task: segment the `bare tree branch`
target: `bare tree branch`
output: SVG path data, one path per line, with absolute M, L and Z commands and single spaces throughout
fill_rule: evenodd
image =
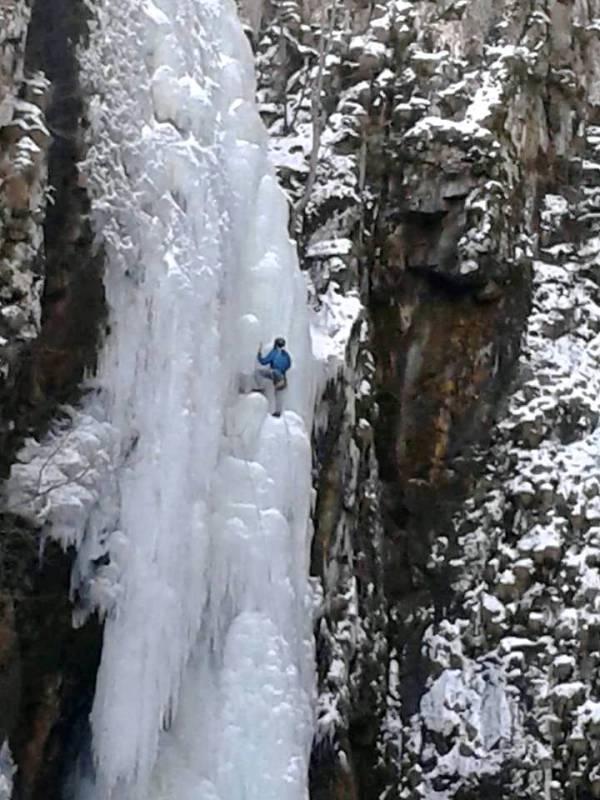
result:
M 322 135 L 326 119 L 325 114 L 321 106 L 322 94 L 327 58 L 331 50 L 338 6 L 337 0 L 333 1 L 327 33 L 322 32 L 319 44 L 319 55 L 316 79 L 312 88 L 311 101 L 311 112 L 313 127 L 313 136 L 308 175 L 304 188 L 303 194 L 292 209 L 290 220 L 290 229 L 293 237 L 297 237 L 300 219 L 306 208 L 314 186 L 318 164 Z
M 309 59 L 307 58 L 304 65 L 299 72 L 306 71 L 307 73 L 307 79 L 302 86 L 300 97 L 298 99 L 294 113 L 289 125 L 289 129 L 285 131 L 287 133 L 293 130 L 295 126 L 300 110 L 301 111 L 303 103 L 307 95 L 310 83 L 309 81 L 310 67 Z M 286 110 L 287 108 L 287 98 L 286 100 Z

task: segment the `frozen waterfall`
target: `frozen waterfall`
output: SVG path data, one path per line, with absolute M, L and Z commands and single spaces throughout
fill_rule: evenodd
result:
M 92 148 L 87 168 L 95 204 L 96 229 L 108 247 L 107 291 L 113 330 L 103 355 L 99 379 L 109 398 L 108 418 L 123 440 L 137 442 L 119 477 L 120 521 L 126 552 L 122 559 L 122 599 L 108 619 L 92 721 L 97 773 L 95 788 L 81 789 L 82 798 L 131 800 L 135 797 L 181 800 L 290 800 L 304 797 L 311 732 L 310 698 L 312 683 L 310 610 L 307 590 L 311 464 L 308 432 L 313 401 L 312 362 L 306 307 L 306 287 L 287 233 L 287 206 L 267 161 L 266 135 L 255 107 L 252 58 L 233 3 L 207 0 L 104 0 L 91 47 L 81 57 L 96 97 L 92 110 Z M 271 418 L 263 395 L 237 395 L 238 373 L 253 367 L 259 341 L 267 343 L 278 333 L 287 337 L 294 362 L 283 419 Z
M 310 537 L 311 469 L 310 434 L 315 387 L 304 279 L 287 233 L 287 204 L 268 163 L 266 134 L 255 106 L 252 56 L 231 0 L 98 0 L 89 46 L 80 53 L 84 84 L 91 96 L 89 156 L 83 170 L 93 204 L 93 226 L 106 255 L 106 288 L 110 326 L 88 407 L 74 415 L 73 431 L 55 453 L 52 475 L 71 474 L 71 481 L 46 491 L 49 503 L 37 511 L 57 537 L 80 546 L 79 569 L 91 600 L 107 610 L 103 652 L 91 720 L 95 774 L 78 777 L 77 800 L 301 800 L 305 798 L 312 725 L 313 664 L 308 566 Z M 238 373 L 252 370 L 259 341 L 268 346 L 276 334 L 285 336 L 294 360 L 282 419 L 271 417 L 265 396 L 237 394 Z M 29 444 L 10 481 L 13 496 L 25 497 L 36 459 L 44 458 L 44 445 Z M 110 563 L 87 576 L 87 565 L 101 547 L 110 553 Z M 73 459 L 90 465 L 74 474 Z

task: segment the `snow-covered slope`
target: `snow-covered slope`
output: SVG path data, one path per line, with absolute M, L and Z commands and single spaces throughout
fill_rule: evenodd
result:
M 174 798 L 289 800 L 304 798 L 312 729 L 310 700 L 313 689 L 311 602 L 307 581 L 310 538 L 311 460 L 309 436 L 315 394 L 305 286 L 287 230 L 287 204 L 268 163 L 265 131 L 255 108 L 252 57 L 232 4 L 203 0 L 105 0 L 97 5 L 89 48 L 81 53 L 82 70 L 90 95 L 90 146 L 85 167 L 98 246 L 105 249 L 109 331 L 86 409 L 73 413 L 71 425 L 40 446 L 30 442 L 11 478 L 12 501 L 48 527 L 50 535 L 80 546 L 74 589 L 84 607 L 100 607 L 106 614 L 103 652 L 92 716 L 93 774 L 82 766 L 76 781 L 79 800 Z M 282 419 L 273 418 L 262 394 L 238 395 L 238 374 L 252 370 L 259 342 L 268 345 L 275 335 L 285 335 L 294 360 Z

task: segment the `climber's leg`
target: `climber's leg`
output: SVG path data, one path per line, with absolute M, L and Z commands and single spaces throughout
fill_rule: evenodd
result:
M 269 404 L 269 408 L 275 408 L 275 415 L 280 417 L 282 405 L 281 391 L 276 391 L 274 383 L 275 374 L 269 367 L 257 367 L 251 375 L 245 374 L 240 374 L 238 383 L 239 392 L 245 394 L 256 391 L 265 395 Z
M 258 368 L 252 373 L 240 373 L 238 380 L 238 389 L 239 393 L 245 394 L 256 391 L 261 392 L 265 392 L 271 382 L 271 371 L 262 368 Z
M 275 392 L 275 410 L 273 416 L 279 417 L 282 413 L 283 409 L 283 397 L 285 389 L 283 388 L 277 389 L 276 387 Z
M 273 372 L 271 368 L 259 366 L 254 371 L 254 375 L 255 379 L 259 382 L 272 382 L 273 378 Z
M 272 369 L 265 367 L 257 367 L 254 372 L 253 377 L 254 385 L 253 389 L 262 393 L 266 396 L 269 403 L 269 408 L 273 408 L 274 401 L 273 397 L 274 393 L 274 388 L 272 374 Z

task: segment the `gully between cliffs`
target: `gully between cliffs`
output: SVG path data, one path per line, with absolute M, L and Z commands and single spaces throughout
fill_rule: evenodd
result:
M 1 399 L 7 423 L 2 431 L 2 471 L 5 476 L 24 437 L 43 434 L 51 419 L 60 418 L 59 405 L 78 400 L 85 371 L 93 369 L 105 313 L 102 280 L 103 253 L 94 250 L 88 217 L 89 203 L 77 166 L 85 153 L 85 103 L 79 81 L 76 49 L 87 33 L 87 13 L 84 2 L 65 0 L 36 0 L 33 5 L 26 43 L 25 77 L 42 71 L 51 83 L 46 100 L 46 121 L 51 137 L 48 153 L 48 182 L 50 199 L 43 222 L 43 245 L 33 268 L 44 279 L 41 325 L 38 337 L 20 351 L 12 378 Z M 14 791 L 15 800 L 58 800 L 71 738 L 90 709 L 101 645 L 101 628 L 94 618 L 79 630 L 73 630 L 69 593 L 72 556 L 19 518 L 18 509 L 9 508 L 0 515 L 0 577 L 2 581 L 2 605 L 0 609 L 0 706 L 17 770 Z

